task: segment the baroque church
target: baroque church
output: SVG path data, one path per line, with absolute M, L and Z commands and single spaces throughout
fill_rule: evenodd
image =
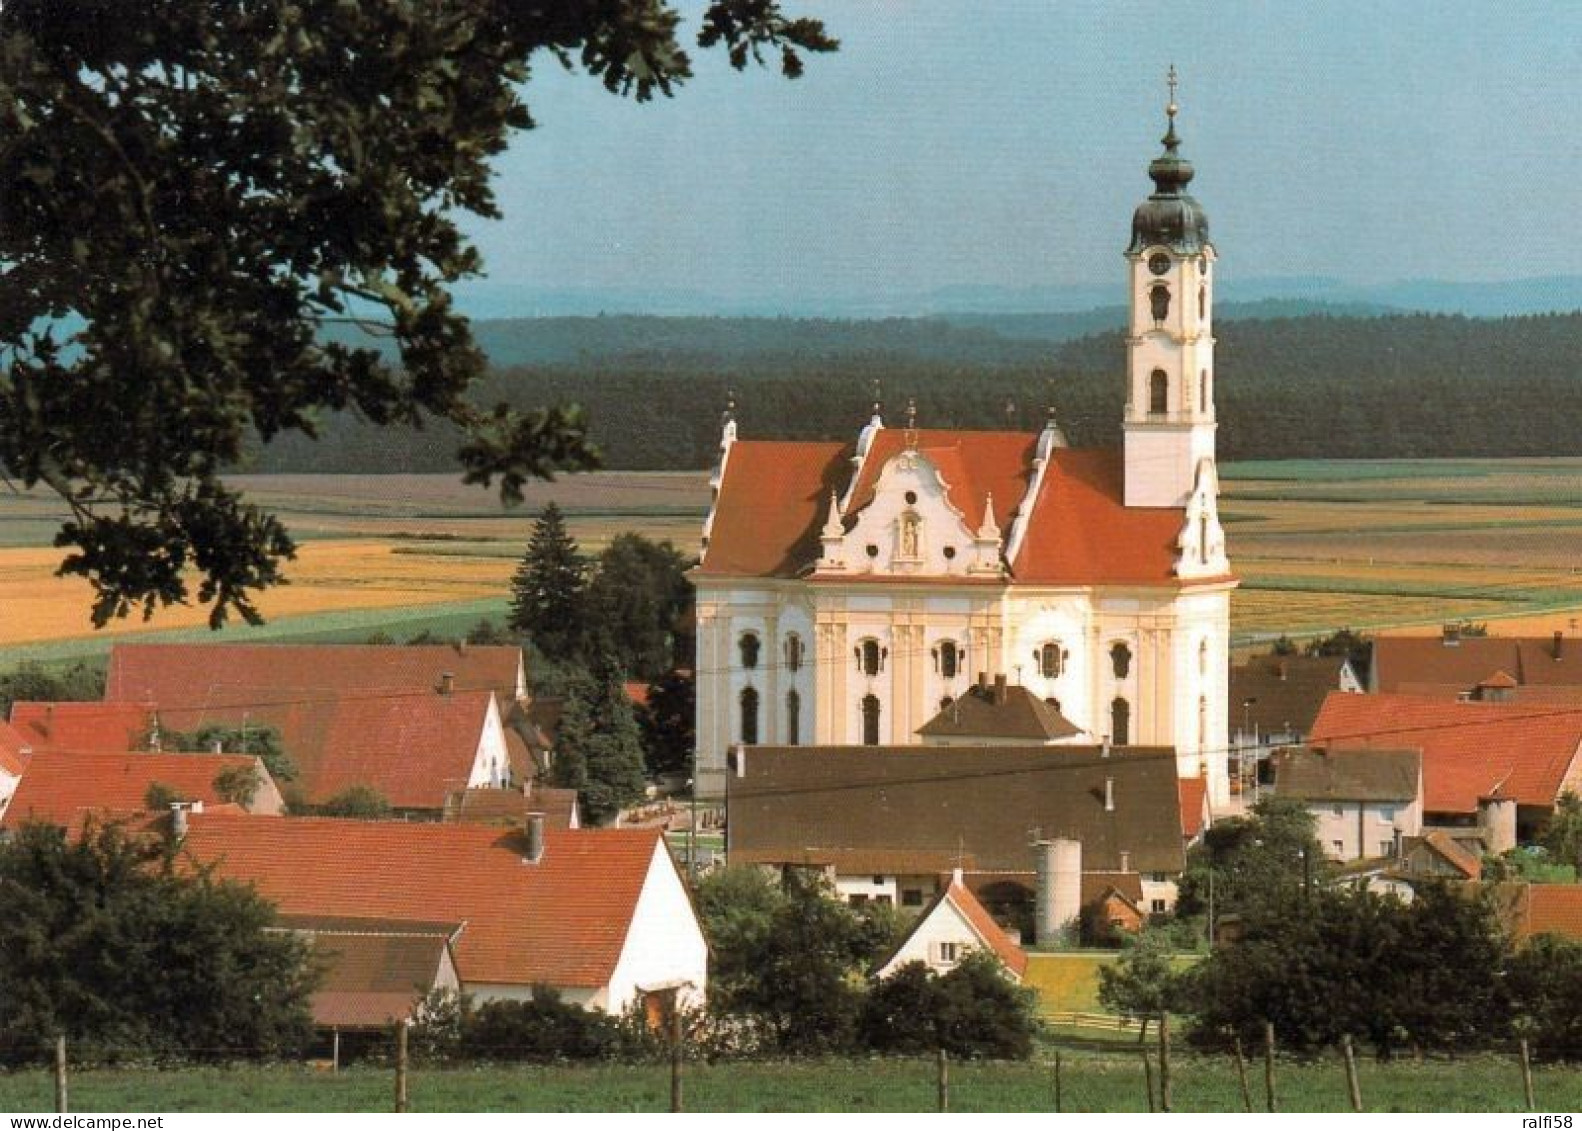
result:
M 904 745 L 924 741 L 917 732 L 988 674 L 1022 686 L 1069 720 L 1076 742 L 1174 747 L 1181 778 L 1203 778 L 1212 803 L 1226 801 L 1230 571 L 1217 505 L 1212 317 L 1215 258 L 1204 210 L 1188 191 L 1194 168 L 1181 154 L 1172 96 L 1163 151 L 1147 168 L 1155 189 L 1135 210 L 1126 259 L 1130 310 L 1122 450 L 1072 449 L 1051 416 L 1042 432 L 949 430 L 887 425 L 877 409 L 853 442 L 742 440 L 727 413 L 697 569 L 697 781 L 699 796 L 722 797 L 729 750 L 737 745 Z

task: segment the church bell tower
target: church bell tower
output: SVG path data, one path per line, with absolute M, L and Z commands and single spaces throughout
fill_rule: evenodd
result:
M 1125 441 L 1125 504 L 1129 507 L 1183 507 L 1204 474 L 1213 475 L 1215 431 L 1212 317 L 1215 251 L 1209 240 L 1207 214 L 1186 189 L 1195 174 L 1191 163 L 1180 155 L 1176 129 L 1175 72 L 1172 66 L 1169 77 L 1168 130 L 1163 139 L 1164 152 L 1148 166 L 1156 190 L 1136 208 L 1126 257 L 1129 266 L 1128 391 L 1123 426 Z

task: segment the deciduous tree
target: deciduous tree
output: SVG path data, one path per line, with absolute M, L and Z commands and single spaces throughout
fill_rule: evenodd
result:
M 255 593 L 278 582 L 295 546 L 277 517 L 250 504 L 222 478 L 255 442 L 317 431 L 325 414 L 347 410 L 379 426 L 451 422 L 466 433 L 456 454 L 468 483 L 498 483 L 504 500 L 518 500 L 525 480 L 596 460 L 577 410 L 478 408 L 465 395 L 485 364 L 449 288 L 484 265 L 457 222 L 460 215 L 498 216 L 488 162 L 533 122 L 522 95 L 539 53 L 579 66 L 613 92 L 643 99 L 672 92 L 692 74 L 671 0 L 617 2 L 481 0 L 385 3 L 297 0 L 213 4 L 187 0 L 128 5 L 91 0 L 8 0 L 0 10 L 0 470 L 11 478 L 57 491 L 72 513 L 55 540 L 67 553 L 60 569 L 92 582 L 94 623 L 197 596 L 216 626 L 233 613 L 256 622 Z M 785 17 L 776 0 L 711 0 L 702 12 L 699 45 L 722 47 L 737 68 L 772 54 L 788 76 L 801 72 L 801 52 L 834 48 L 818 22 Z M 397 364 L 368 336 L 325 334 L 328 323 L 370 330 L 391 345 Z

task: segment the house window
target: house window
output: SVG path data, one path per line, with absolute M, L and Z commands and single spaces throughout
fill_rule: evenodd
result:
M 961 659 L 961 653 L 958 645 L 953 641 L 947 640 L 940 643 L 935 652 L 938 670 L 941 676 L 946 679 L 953 679 L 958 675 Z
M 1123 642 L 1115 642 L 1110 651 L 1113 672 L 1116 679 L 1126 679 L 1129 674 L 1132 656 L 1129 646 Z
M 881 673 L 884 656 L 884 652 L 876 639 L 868 638 L 861 641 L 856 651 L 859 670 L 864 674 L 871 677 Z
M 1116 745 L 1124 746 L 1130 744 L 1130 710 L 1129 703 L 1123 698 L 1117 698 L 1112 701 L 1111 708 L 1111 740 Z
M 1035 652 L 1035 657 L 1041 676 L 1050 679 L 1058 678 L 1062 672 L 1064 655 L 1060 645 L 1058 641 L 1049 641 L 1041 645 Z
M 868 895 L 858 893 L 852 894 L 848 897 L 848 901 L 851 906 L 859 906 L 868 903 Z
M 864 745 L 876 746 L 880 744 L 880 731 L 881 705 L 877 696 L 870 694 L 863 698 L 861 705 L 862 741 Z
M 1379 855 L 1382 857 L 1389 857 L 1393 855 L 1394 851 L 1394 844 L 1393 839 L 1389 840 L 1383 840 L 1379 842 Z
M 1331 842 L 1333 851 L 1336 856 L 1344 856 L 1344 844 L 1342 840 L 1336 839 Z
M 787 691 L 785 703 L 787 731 L 786 730 L 787 744 L 795 746 L 800 744 L 800 694 L 795 690 Z
M 958 959 L 958 944 L 953 942 L 941 942 L 937 944 L 938 950 L 938 961 L 943 964 L 954 964 Z
M 1156 324 L 1163 323 L 1168 316 L 1171 296 L 1168 287 L 1161 285 L 1156 285 L 1150 289 L 1149 295 L 1152 318 Z
M 879 906 L 889 907 L 893 905 L 893 901 L 891 896 L 887 894 L 878 894 L 873 897 L 873 902 Z
M 1165 415 L 1168 410 L 1168 377 L 1165 371 L 1161 369 L 1154 369 L 1150 375 L 1149 390 L 1149 415 Z
M 1168 874 L 1163 872 L 1153 872 L 1148 874 L 1149 881 L 1155 883 L 1164 883 L 1168 882 Z
M 791 672 L 799 671 L 803 664 L 804 656 L 804 643 L 798 634 L 792 633 L 787 636 L 784 646 L 786 667 Z
M 1343 805 L 1337 803 L 1332 806 L 1332 815 L 1336 817 L 1343 817 L 1345 812 Z
M 1159 898 L 1151 900 L 1150 910 L 1152 914 L 1162 914 L 1166 912 L 1167 908 L 1167 903 L 1165 899 Z
M 903 889 L 901 896 L 901 905 L 908 907 L 917 907 L 922 905 L 923 901 L 923 893 L 921 889 L 911 888 Z
M 759 711 L 760 699 L 759 694 L 753 687 L 747 687 L 740 693 L 740 741 L 747 745 L 757 744 L 759 740 Z
M 745 669 L 753 669 L 757 667 L 759 658 L 760 644 L 758 636 L 749 632 L 742 635 L 739 641 L 739 647 L 741 666 Z
M 1392 822 L 1395 820 L 1397 811 L 1395 806 L 1382 806 L 1379 810 L 1379 818 L 1384 821 L 1388 821 Z

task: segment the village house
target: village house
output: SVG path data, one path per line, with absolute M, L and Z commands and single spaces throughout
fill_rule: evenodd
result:
M 1329 858 L 1343 862 L 1369 858 L 1395 858 L 1401 855 L 1401 839 L 1421 835 L 1423 816 L 1422 754 L 1418 750 L 1351 749 L 1284 748 L 1273 755 L 1274 791 L 1278 796 L 1302 802 L 1315 819 L 1315 836 Z
M 1180 778 L 1204 778 L 1212 804 L 1227 801 L 1227 685 L 1230 592 L 1235 586 L 1217 510 L 1213 306 L 1216 259 L 1203 209 L 1187 191 L 1194 169 L 1179 151 L 1172 104 L 1164 152 L 1148 166 L 1156 189 L 1134 212 L 1127 259 L 1129 318 L 1122 449 L 1086 450 L 1070 448 L 1052 413 L 1041 433 L 923 428 L 910 408 L 900 423 L 877 405 L 854 442 L 741 439 L 731 413 L 724 422 L 699 564 L 690 575 L 697 589 L 697 781 L 702 796 L 725 794 L 728 751 L 741 745 L 894 746 L 925 741 L 924 726 L 968 693 L 973 672 L 1004 672 L 1092 742 L 1170 750 Z
M 995 956 L 1012 979 L 1020 983 L 1027 966 L 1027 954 L 1005 932 L 966 886 L 961 872 L 957 869 L 931 902 L 915 919 L 891 954 L 876 966 L 875 977 L 888 977 L 904 966 L 914 962 L 922 962 L 937 973 L 946 973 L 973 951 L 987 951 Z
M 1364 689 L 1355 669 L 1346 657 L 1262 654 L 1230 667 L 1228 679 L 1231 751 L 1234 759 L 1232 789 L 1244 795 L 1256 796 L 1260 786 L 1271 782 L 1268 758 L 1276 749 L 1304 744 L 1327 695 L 1335 691 L 1358 693 Z
M 1477 836 L 1486 852 L 1499 854 L 1536 835 L 1563 791 L 1582 791 L 1582 708 L 1469 702 L 1399 694 L 1329 695 L 1314 726 L 1311 743 L 1335 750 L 1362 747 L 1390 749 L 1417 748 L 1422 754 L 1424 827 L 1444 827 Z
M 1083 893 L 1103 898 L 1111 888 L 1132 892 L 1143 913 L 1160 914 L 1174 906 L 1177 879 L 1185 864 L 1181 793 L 1169 749 L 1058 746 L 910 747 L 749 747 L 738 750 L 727 786 L 727 856 L 733 863 L 817 869 L 830 877 L 839 896 L 853 902 L 880 901 L 916 914 L 929 904 L 958 869 L 974 893 L 1002 925 L 1026 939 L 1034 938 L 1039 871 L 1054 883 L 1043 845 L 1059 842 L 1061 917 L 1053 926 L 1067 932 L 1083 910 Z M 1097 890 L 1083 880 L 1088 873 L 1105 874 Z
M 1582 649 L 1575 640 L 1569 644 L 1561 630 L 1544 637 L 1481 636 L 1465 634 L 1459 626 L 1447 625 L 1439 636 L 1378 635 L 1373 641 L 1368 691 L 1376 693 L 1419 695 L 1440 698 L 1530 704 L 1572 705 L 1582 707 Z
M 180 832 L 182 852 L 196 864 L 214 866 L 221 877 L 250 883 L 291 923 L 308 919 L 392 921 L 455 925 L 452 947 L 459 986 L 478 1001 L 531 999 L 537 987 L 551 987 L 570 1003 L 618 1013 L 648 997 L 680 993 L 684 1000 L 701 1001 L 706 986 L 707 948 L 694 908 L 662 834 L 656 830 L 572 830 L 549 828 L 539 819 L 515 829 L 466 824 L 297 818 L 281 820 L 194 813 Z
M 0 829 L 15 829 L 26 823 L 47 823 L 75 830 L 90 818 L 105 821 L 129 818 L 158 807 L 150 803 L 155 795 L 209 809 L 221 807 L 264 816 L 277 816 L 285 810 L 280 790 L 259 759 L 251 756 L 202 754 L 74 752 L 52 750 L 36 752 L 28 762 L 9 804 L 0 815 Z M 250 779 L 253 794 L 244 801 L 228 795 L 227 774 L 233 787 L 237 781 Z

